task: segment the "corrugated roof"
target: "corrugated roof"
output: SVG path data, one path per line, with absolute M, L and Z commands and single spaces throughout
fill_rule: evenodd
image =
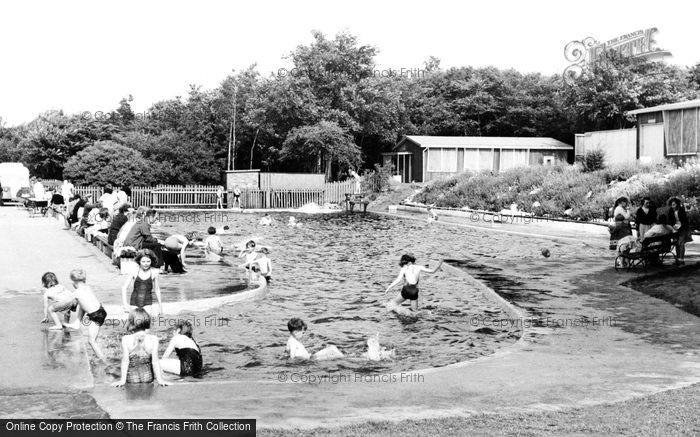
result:
M 438 136 L 406 136 L 394 147 L 396 148 L 404 141 L 408 139 L 425 148 L 438 147 L 496 148 L 531 149 L 550 149 L 573 150 L 573 146 L 567 144 L 549 137 L 460 137 Z
M 671 104 L 667 104 L 653 107 L 640 109 L 626 112 L 629 115 L 633 115 L 645 113 L 662 111 L 667 110 L 674 110 L 690 108 L 700 107 L 700 99 L 694 100 L 676 103 Z

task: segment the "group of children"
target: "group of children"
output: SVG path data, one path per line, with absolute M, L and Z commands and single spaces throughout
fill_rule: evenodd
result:
M 158 358 L 158 337 L 148 333 L 152 317 L 163 312 L 159 280 L 159 270 L 153 267 L 155 255 L 149 249 L 138 252 L 135 260 L 140 268 L 128 276 L 122 287 L 122 302 L 124 309 L 129 315 L 129 333 L 122 338 L 122 371 L 120 380 L 111 385 L 117 387 L 129 382 L 151 382 L 155 380 L 161 385 L 170 385 L 163 377 L 163 372 L 185 376 L 198 374 L 202 368 L 201 350 L 192 337 L 192 328 L 188 321 L 177 324 L 173 337 L 162 358 Z M 86 285 L 86 276 L 84 270 L 74 270 L 69 274 L 76 291 L 71 292 L 60 284 L 55 274 L 48 271 L 42 278 L 44 289 L 44 322 L 53 321 L 54 325 L 49 330 L 61 330 L 65 327 L 78 330 L 85 315 L 88 321 L 88 342 L 98 358 L 103 359 L 104 355 L 97 343 L 97 337 L 107 315 L 90 286 Z M 385 294 L 403 280 L 401 292 L 387 304 L 387 309 L 399 312 L 402 301 L 409 300 L 412 313 L 418 313 L 419 280 L 421 272 L 436 273 L 443 261 L 432 269 L 414 264 L 417 260 L 412 255 L 406 254 L 401 257 L 399 264 L 401 268 L 398 277 L 385 289 Z M 293 318 L 286 324 L 290 333 L 286 348 L 291 359 L 304 359 L 327 360 L 345 357 L 333 344 L 311 355 L 300 342 L 308 326 L 301 319 Z M 267 247 L 259 247 L 251 239 L 237 255 L 245 261 L 238 266 L 260 275 L 269 283 L 271 279 L 272 267 Z M 210 235 L 202 245 L 205 252 L 219 256 L 225 255 L 225 249 L 215 227 L 210 227 L 207 231 Z M 362 358 L 373 360 L 391 358 L 394 352 L 379 348 L 378 338 L 372 336 L 368 341 L 369 350 Z M 158 306 L 157 312 L 153 311 L 153 294 L 155 294 Z M 127 291 L 133 285 L 131 299 L 127 303 Z M 299 226 L 292 216 L 289 226 Z M 178 359 L 169 358 L 173 351 L 177 353 Z M 63 322 L 58 314 L 63 312 Z M 267 220 L 273 220 L 266 214 Z
M 201 350 L 192 336 L 192 327 L 190 322 L 185 320 L 178 321 L 172 338 L 161 360 L 158 359 L 158 337 L 147 333 L 153 316 L 146 308 L 150 309 L 150 305 L 145 305 L 140 300 L 144 294 L 136 285 L 130 308 L 125 304 L 125 309 L 129 314 L 128 330 L 133 333 L 122 337 L 122 352 L 121 379 L 111 385 L 117 387 L 129 382 L 151 382 L 155 379 L 161 385 L 170 385 L 162 378 L 162 371 L 182 376 L 196 376 L 202 371 L 202 361 Z M 57 276 L 52 272 L 46 272 L 42 277 L 42 284 L 44 288 L 44 318 L 41 322 L 46 323 L 52 320 L 55 324 L 48 330 L 79 329 L 85 316 L 88 321 L 88 341 L 96 356 L 103 361 L 105 357 L 97 342 L 97 338 L 106 318 L 107 314 L 91 287 L 86 284 L 85 270 L 77 269 L 70 272 L 70 278 L 75 289 L 72 293 L 59 283 Z M 135 279 L 147 283 L 155 280 L 151 278 L 143 278 L 139 275 L 145 270 L 157 276 L 157 271 L 150 268 L 151 257 L 145 254 L 141 259 L 139 272 L 128 278 L 123 290 Z M 177 353 L 178 359 L 169 358 L 173 351 Z M 59 315 L 63 313 L 63 322 Z M 160 305 L 160 293 L 158 299 Z
M 272 218 L 270 214 L 266 213 L 261 219 L 257 226 L 275 226 L 276 220 Z M 287 224 L 288 227 L 301 227 L 302 223 L 297 221 L 295 217 L 291 216 L 288 221 Z
M 89 320 L 88 329 L 88 342 L 98 358 L 103 359 L 104 355 L 97 343 L 97 337 L 106 318 L 107 313 L 95 295 L 93 289 L 86 284 L 86 272 L 80 268 L 70 272 L 70 278 L 75 289 L 72 293 L 61 285 L 53 272 L 47 272 L 42 277 L 42 283 L 45 289 L 44 298 L 44 318 L 41 323 L 48 323 L 50 318 L 55 324 L 49 330 L 54 331 L 63 330 L 64 326 L 73 329 L 78 329 L 84 317 Z M 76 321 L 70 324 L 73 313 L 77 313 Z M 64 322 L 60 321 L 59 313 L 64 313 Z

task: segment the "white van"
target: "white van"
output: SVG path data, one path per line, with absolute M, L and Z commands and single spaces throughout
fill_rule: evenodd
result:
M 16 197 L 18 191 L 22 188 L 29 188 L 29 170 L 21 163 L 0 163 L 0 185 L 2 185 L 2 201 L 11 200 Z

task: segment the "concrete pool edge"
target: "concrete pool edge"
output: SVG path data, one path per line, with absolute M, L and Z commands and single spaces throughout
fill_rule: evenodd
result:
M 205 311 L 225 305 L 240 302 L 264 298 L 269 290 L 266 280 L 261 276 L 256 279 L 257 284 L 256 288 L 224 296 L 186 301 L 167 303 L 163 303 L 163 315 L 175 315 L 187 311 Z M 107 320 L 127 320 L 128 314 L 124 312 L 121 305 L 106 305 L 104 307 L 107 312 Z

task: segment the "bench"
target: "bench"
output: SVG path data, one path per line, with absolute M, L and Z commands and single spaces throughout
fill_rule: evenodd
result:
M 667 235 L 657 236 L 646 238 L 642 241 L 640 250 L 633 252 L 624 252 L 618 255 L 615 261 L 615 267 L 616 271 L 626 267 L 622 267 L 622 261 L 627 261 L 626 271 L 628 272 L 640 265 L 642 265 L 646 273 L 649 262 L 654 262 L 657 260 L 662 263 L 668 253 L 672 255 L 677 260 L 676 254 L 672 251 L 675 249 L 678 239 L 678 233 L 673 233 Z
M 93 244 L 99 249 L 106 255 L 111 258 L 113 253 L 113 246 L 108 243 L 108 237 L 105 233 L 99 232 L 94 235 Z
M 362 199 L 366 196 L 363 194 L 357 194 L 345 193 L 346 199 L 346 210 L 353 212 L 355 205 L 361 205 L 365 214 L 366 212 L 367 206 L 370 202 Z

